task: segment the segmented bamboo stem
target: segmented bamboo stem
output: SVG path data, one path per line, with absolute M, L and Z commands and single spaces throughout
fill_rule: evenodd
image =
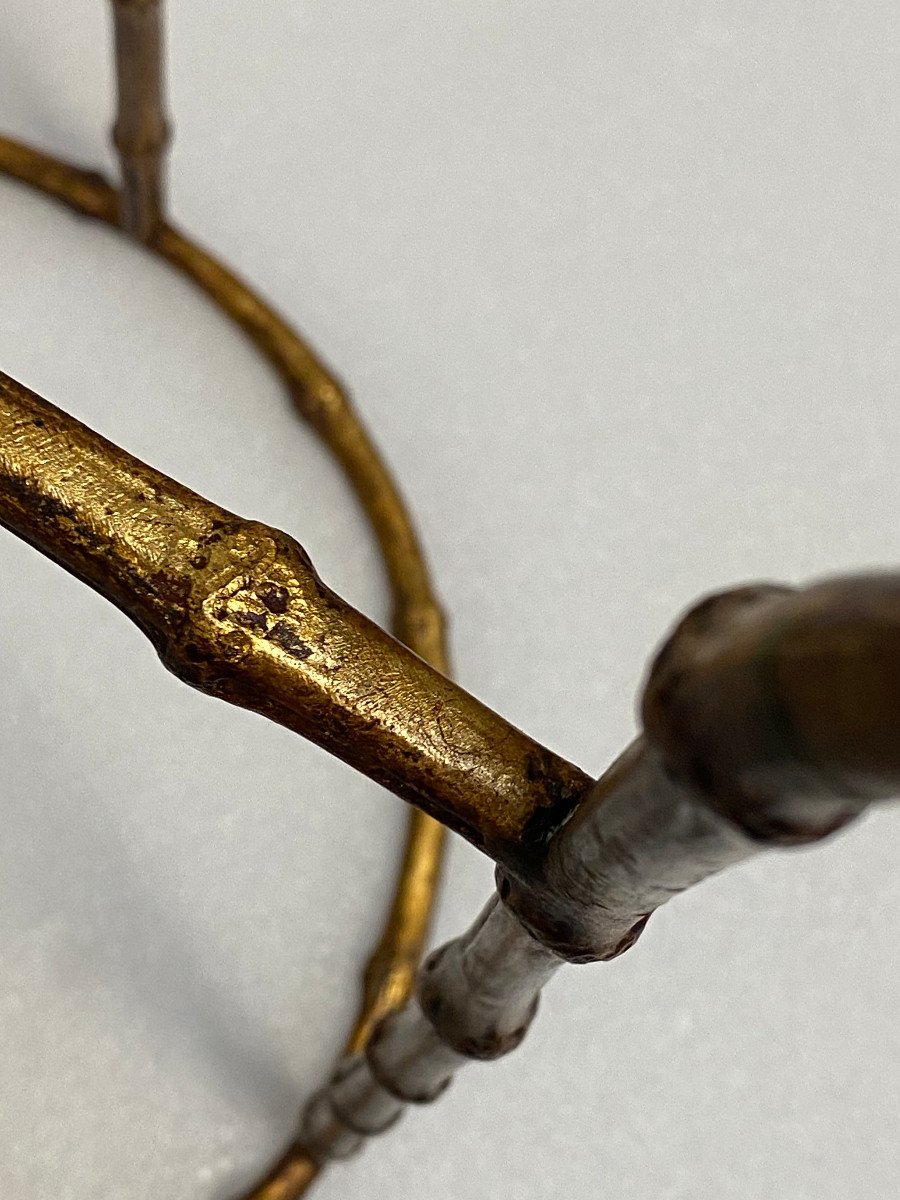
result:
M 551 842 L 538 874 L 518 880 L 499 870 L 500 890 L 468 932 L 431 956 L 420 973 L 416 996 L 380 1024 L 362 1053 L 355 1055 L 308 1105 L 302 1136 L 312 1156 L 322 1161 L 346 1157 L 395 1123 L 408 1105 L 433 1102 L 465 1061 L 494 1059 L 519 1046 L 535 1013 L 541 990 L 564 961 L 610 960 L 633 945 L 654 910 L 682 891 L 770 846 L 818 841 L 857 816 L 870 802 L 900 793 L 900 575 L 831 581 L 800 593 L 773 587 L 745 588 L 704 601 L 683 620 L 654 663 L 643 702 L 648 731 L 631 746 L 596 785 Z
M 363 1007 L 343 1065 L 307 1108 L 301 1141 L 251 1194 L 251 1200 L 293 1200 L 307 1189 L 322 1162 L 344 1156 L 394 1123 L 408 1104 L 435 1100 L 464 1061 L 499 1057 L 519 1044 L 533 1016 L 541 989 L 564 961 L 610 959 L 633 944 L 653 910 L 678 892 L 770 845 L 812 842 L 842 826 L 871 802 L 900 790 L 900 586 L 896 577 L 834 582 L 798 596 L 782 588 L 743 589 L 699 606 L 678 629 L 655 665 L 644 701 L 646 732 L 584 797 L 577 772 L 539 825 L 531 853 L 513 857 L 498 874 L 499 891 L 469 931 L 431 957 L 419 977 L 417 996 L 407 999 L 426 931 L 443 831 L 415 813 L 391 920 L 367 970 Z M 118 222 L 193 279 L 244 329 L 283 377 L 301 414 L 315 427 L 348 471 L 379 537 L 394 591 L 396 632 L 412 648 L 445 672 L 442 622 L 411 526 L 395 489 L 336 381 L 291 329 L 240 281 L 161 220 L 164 129 L 158 0 L 115 0 L 120 106 L 115 137 L 123 162 L 122 203 L 103 181 L 15 144 L 0 140 L 0 167 L 102 221 Z
M 426 562 L 401 494 L 346 393 L 288 323 L 237 278 L 187 239 L 164 226 L 155 226 L 156 239 L 148 246 L 190 277 L 246 333 L 284 381 L 300 415 L 315 429 L 346 473 L 371 524 L 382 553 L 393 604 L 392 627 L 397 637 L 444 675 L 449 671 L 444 618 L 433 592 Z M 446 840 L 446 828 L 420 811 L 411 811 L 395 892 L 383 931 L 365 971 L 361 1006 L 348 1039 L 348 1053 L 362 1048 L 376 1023 L 409 996 L 430 925 Z M 115 226 L 119 219 L 119 200 L 114 190 L 96 173 L 82 171 L 13 140 L 0 137 L 0 171 L 53 197 L 82 214 Z M 292 1148 L 247 1200 L 296 1200 L 316 1177 L 319 1167 L 302 1149 Z
M 165 114 L 163 56 L 162 0 L 112 0 L 118 105 L 117 116 L 113 131 L 113 141 L 119 155 L 121 170 L 121 222 L 124 229 L 138 240 L 147 242 L 164 216 L 165 158 L 170 129 Z
M 342 1159 L 359 1150 L 366 1139 L 388 1130 L 409 1106 L 430 1103 L 444 1092 L 458 1068 L 471 1060 L 491 1060 L 514 1049 L 523 1038 L 535 1012 L 540 991 L 564 961 L 527 933 L 519 920 L 494 895 L 470 930 L 428 959 L 420 975 L 418 994 L 399 1010 L 385 1017 L 364 1049 L 340 1066 L 329 1086 L 313 1097 L 307 1108 L 300 1139 L 317 1160 Z

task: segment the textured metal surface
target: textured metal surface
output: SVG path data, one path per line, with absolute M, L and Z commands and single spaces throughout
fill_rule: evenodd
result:
M 0 375 L 0 520 L 120 607 L 152 641 L 165 665 L 184 681 L 206 693 L 250 709 L 302 734 L 461 834 L 496 859 L 518 861 L 542 815 L 554 821 L 574 805 L 587 783 L 586 777 L 492 712 L 340 599 L 320 581 L 302 547 L 284 533 L 234 516 L 143 464 L 9 378 Z
M 295 1164 L 293 1169 L 282 1172 L 282 1179 L 287 1180 L 289 1176 L 293 1173 L 295 1180 L 300 1182 L 296 1185 L 301 1189 L 305 1186 L 304 1177 L 304 1168 L 302 1164 Z M 289 1193 L 277 1191 L 264 1193 L 268 1196 L 285 1195 Z M 292 1192 L 289 1194 L 296 1194 L 296 1192 Z
M 331 450 L 350 481 L 379 541 L 393 604 L 393 631 L 414 651 L 445 675 L 449 669 L 443 613 L 433 593 L 427 565 L 403 499 L 344 389 L 308 349 L 296 332 L 238 279 L 202 253 L 188 254 L 189 244 L 182 237 L 174 246 L 183 253 L 172 260 L 193 279 L 192 269 L 201 268 L 199 279 L 208 296 L 242 327 L 288 385 L 298 412 Z M 410 811 L 406 840 L 389 913 L 365 972 L 359 1011 L 348 1039 L 348 1054 L 363 1047 L 376 1023 L 404 1002 L 411 991 L 431 921 L 446 840 L 445 828 L 420 810 Z M 120 200 L 103 180 L 80 172 L 9 140 L 0 139 L 0 161 L 13 175 L 81 211 L 113 224 L 118 223 Z M 303 1193 L 317 1173 L 317 1166 L 304 1151 L 291 1150 L 260 1186 L 259 1200 L 285 1200 Z M 117 41 L 117 64 L 122 74 L 124 46 Z M 128 108 L 130 94 L 120 88 L 120 107 Z M 123 182 L 128 183 L 126 155 L 123 151 Z M 158 188 L 152 195 L 155 205 L 160 200 Z M 158 230 L 158 212 L 151 225 Z M 328 404 L 316 402 L 324 394 Z
M 157 223 L 148 245 L 198 284 L 243 330 L 282 377 L 301 416 L 326 443 L 349 478 L 378 538 L 393 600 L 392 628 L 403 642 L 443 674 L 449 669 L 443 614 L 433 594 L 425 560 L 399 491 L 340 384 L 304 343 L 293 329 L 242 281 L 170 226 Z M 364 1047 L 375 1026 L 409 997 L 429 927 L 446 835 L 445 827 L 417 809 L 412 814 L 392 905 L 380 938 L 365 971 L 361 1006 L 346 1046 L 350 1055 Z M 0 169 L 61 201 L 80 213 L 116 226 L 121 204 L 115 191 L 97 174 L 82 171 L 9 139 L 0 138 Z M 255 1200 L 289 1200 L 304 1193 L 319 1169 L 302 1149 L 291 1149 L 252 1194 Z M 533 759 L 529 759 L 527 786 L 543 789 L 550 775 Z M 554 817 L 536 822 L 538 831 L 551 826 Z M 548 793 L 556 810 L 561 787 Z M 575 772 L 575 787 L 587 778 Z

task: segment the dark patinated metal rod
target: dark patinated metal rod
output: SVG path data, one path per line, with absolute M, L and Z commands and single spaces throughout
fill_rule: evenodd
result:
M 437 1099 L 465 1061 L 499 1058 L 519 1045 L 532 1021 L 542 989 L 563 963 L 611 959 L 633 945 L 654 910 L 688 887 L 771 846 L 811 843 L 841 828 L 872 802 L 900 794 L 900 574 L 835 580 L 802 591 L 766 586 L 740 589 L 704 600 L 681 622 L 653 664 L 643 702 L 645 732 L 592 789 L 566 825 L 552 838 L 540 867 L 519 880 L 500 870 L 499 891 L 467 932 L 432 955 L 421 971 L 416 996 L 380 1024 L 364 1051 L 351 1057 L 308 1105 L 301 1137 L 311 1156 L 325 1161 L 345 1157 L 393 1124 L 408 1106 Z
M 335 595 L 321 582 L 301 546 L 286 534 L 229 513 L 135 459 L 7 376 L 0 375 L 0 521 L 115 603 L 145 632 L 170 670 L 199 690 L 255 711 L 305 736 L 463 835 L 498 861 L 513 863 L 535 848 L 571 811 L 590 781 L 581 771 L 528 738 Z
M 112 0 L 118 102 L 113 141 L 120 158 L 122 181 L 121 221 L 125 230 L 140 241 L 148 241 L 162 219 L 165 187 L 165 153 L 169 138 L 169 128 L 165 113 L 163 55 L 162 0 Z
M 535 936 L 565 958 L 578 962 L 612 958 L 633 942 L 656 907 L 711 874 L 766 847 L 810 844 L 840 829 L 874 801 L 900 795 L 900 573 L 833 579 L 802 590 L 766 585 L 739 588 L 704 600 L 681 621 L 653 664 L 642 700 L 645 733 L 593 788 L 565 828 L 551 841 L 538 873 L 501 872 L 504 897 Z

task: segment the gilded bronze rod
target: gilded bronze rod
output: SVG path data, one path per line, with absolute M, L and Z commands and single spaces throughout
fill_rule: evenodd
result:
M 894 793 L 899 783 L 900 592 L 896 575 L 833 582 L 799 593 L 772 587 L 741 589 L 701 604 L 684 620 L 655 663 L 643 704 L 650 753 L 641 742 L 587 793 L 580 772 L 572 794 L 537 806 L 499 874 L 505 913 L 473 927 L 473 947 L 491 930 L 490 954 L 544 979 L 557 961 L 610 957 L 633 944 L 652 908 L 705 876 L 767 844 L 815 841 L 843 825 L 872 800 Z M 233 688 L 271 697 L 280 713 L 285 688 L 277 673 L 285 665 L 273 647 L 250 646 L 250 671 L 242 677 L 229 657 L 234 632 L 257 637 L 307 664 L 312 643 L 344 638 L 362 618 L 322 586 L 298 544 L 277 531 L 235 518 L 154 472 L 9 380 L 4 392 L 13 420 L 4 442 L 12 448 L 0 500 L 5 521 L 121 605 L 189 681 L 227 699 Z M 399 1054 L 404 1071 L 432 1079 L 462 1055 L 463 1031 L 435 1026 L 427 986 L 419 1009 L 407 1007 L 405 1017 L 378 1023 L 379 1036 L 363 1060 L 375 1066 L 374 1084 L 358 1053 L 351 1058 L 356 1074 L 338 1076 L 344 1102 L 363 1086 L 366 1106 L 388 1101 L 371 1091 Z M 15 146 L 8 158 L 19 174 L 36 164 L 49 187 L 83 195 L 103 219 L 115 221 L 115 197 L 103 182 Z M 334 430 L 334 382 L 303 345 L 285 376 L 297 372 L 306 413 Z M 253 1194 L 255 1200 L 285 1200 L 302 1194 L 318 1168 L 299 1146 Z M 167 257 L 193 274 L 199 262 L 205 288 L 239 297 L 242 284 L 171 230 Z M 183 654 L 185 636 L 211 637 L 204 623 L 224 597 L 232 621 L 209 655 Z M 257 343 L 281 354 L 279 324 L 261 324 L 252 305 L 234 313 Z M 483 978 L 490 998 L 518 985 L 516 972 L 504 985 L 502 973 Z M 312 593 L 340 612 L 334 627 L 323 628 Z M 496 1028 L 503 1051 L 518 1041 L 521 1030 Z M 368 623 L 355 648 L 387 636 Z M 410 1038 L 430 1048 L 421 1063 L 409 1057 Z M 457 1011 L 477 1013 L 456 987 Z M 431 696 L 439 676 L 433 673 L 419 694 Z M 158 509 L 147 513 L 145 485 L 153 492 Z M 329 1158 L 333 1130 L 315 1152 Z M 323 689 L 312 662 L 306 682 Z M 269 619 L 292 611 L 286 628 Z M 200 545 L 212 529 L 223 542 Z M 283 722 L 293 728 L 302 722 L 294 712 Z
M 395 635 L 443 674 L 450 674 L 444 617 L 432 589 L 427 565 L 403 498 L 342 385 L 312 353 L 294 329 L 238 278 L 185 238 L 163 228 L 169 261 L 203 289 L 209 298 L 243 329 L 287 385 L 296 410 L 328 446 L 352 485 L 376 535 L 385 566 L 392 602 L 391 627 Z M 417 809 L 412 809 L 393 900 L 382 933 L 364 973 L 361 1005 L 348 1040 L 348 1052 L 362 1048 L 375 1023 L 410 994 L 430 923 L 446 839 L 445 827 Z M 117 226 L 120 202 L 114 190 L 96 173 L 82 171 L 13 140 L 0 137 L 0 170 L 64 204 L 77 213 Z M 290 1151 L 258 1194 L 258 1200 L 291 1200 L 302 1193 L 299 1181 L 310 1181 L 317 1168 L 302 1152 Z M 160 252 L 155 242 L 147 248 Z
M 328 426 L 320 423 L 316 430 L 334 452 L 355 489 L 379 541 L 393 600 L 392 630 L 396 636 L 443 674 L 450 674 L 443 615 L 431 587 L 427 566 L 401 495 L 341 386 L 330 378 L 336 399 Z M 165 115 L 163 25 L 160 0 L 113 0 L 115 36 L 114 45 L 118 90 L 118 114 L 113 138 L 121 157 L 120 220 L 125 230 L 141 241 L 148 241 L 164 215 L 165 161 L 170 129 Z M 364 972 L 360 1007 L 348 1040 L 348 1052 L 362 1048 L 376 1023 L 409 995 L 429 930 L 446 842 L 445 827 L 415 808 L 409 812 L 404 850 L 392 900 L 383 930 Z M 284 1196 L 300 1195 L 316 1171 L 309 1158 L 298 1164 L 293 1153 L 276 1168 L 272 1184 Z M 302 414 L 306 388 L 292 388 Z M 301 341 L 291 328 L 286 328 L 287 340 Z M 298 1167 L 305 1184 L 298 1191 Z M 315 425 L 312 415 L 305 412 L 306 419 Z M 243 287 L 237 282 L 229 294 Z
M 179 678 L 203 692 L 254 711 L 306 737 L 473 842 L 498 862 L 522 865 L 569 814 L 589 783 L 587 776 L 509 724 L 337 596 L 321 582 L 301 545 L 279 530 L 236 517 L 136 459 L 5 375 L 0 375 L 0 521 L 118 606 L 151 640 L 165 665 Z
M 383 558 L 391 596 L 391 631 L 440 672 L 450 674 L 444 616 L 434 595 L 424 555 L 402 496 L 344 388 L 281 315 L 262 300 L 246 283 L 175 229 L 163 223 L 147 246 L 197 285 L 246 334 L 286 385 L 296 411 L 325 443 L 348 478 L 370 522 Z M 400 977 L 410 978 L 410 955 L 418 960 L 424 941 L 431 901 L 424 905 L 426 881 L 437 882 L 444 827 L 414 810 L 403 856 L 404 868 L 388 925 L 367 973 L 366 989 L 373 1003 L 379 989 L 377 974 L 384 973 L 387 993 L 395 996 Z M 35 188 L 81 215 L 117 227 L 119 223 L 119 196 L 99 174 L 80 169 L 22 143 L 0 136 L 0 172 Z M 387 967 L 392 945 L 397 947 L 397 969 Z M 354 1037 L 359 1038 L 369 1024 L 363 1012 Z
M 367 969 L 360 1017 L 348 1043 L 349 1060 L 308 1108 L 303 1138 L 252 1193 L 248 1200 L 296 1200 L 326 1161 L 389 1125 L 407 1102 L 432 1099 L 466 1058 L 493 1058 L 518 1044 L 530 1024 L 540 989 L 562 962 L 607 959 L 632 946 L 654 908 L 711 873 L 768 845 L 815 842 L 900 787 L 900 582 L 896 576 L 834 581 L 800 593 L 778 588 L 742 589 L 700 604 L 681 624 L 653 667 L 642 705 L 646 732 L 596 784 L 448 683 L 443 623 L 411 524 L 396 489 L 337 381 L 288 325 L 236 277 L 164 221 L 165 121 L 160 0 L 113 0 L 119 108 L 113 137 L 123 169 L 119 196 L 101 180 L 10 142 L 0 145 L 0 168 L 137 238 L 193 279 L 245 331 L 284 378 L 295 404 L 344 466 L 377 532 L 392 586 L 395 635 L 440 673 L 433 672 L 326 588 L 298 543 L 281 532 L 237 518 L 140 463 L 1 374 L 0 520 L 113 601 L 149 636 L 169 669 L 203 691 L 262 713 L 309 737 L 416 805 L 389 923 Z M 409 998 L 434 896 L 444 832 L 429 811 L 497 859 L 499 892 L 469 932 L 431 958 Z
M 165 153 L 169 138 L 169 128 L 165 113 L 164 86 L 162 0 L 112 0 L 118 107 L 113 133 L 113 142 L 120 159 L 122 195 L 121 226 L 140 242 L 149 240 L 164 215 Z

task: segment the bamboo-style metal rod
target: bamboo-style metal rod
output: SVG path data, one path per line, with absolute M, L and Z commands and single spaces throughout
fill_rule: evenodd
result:
M 541 988 L 562 962 L 611 958 L 633 943 L 653 909 L 681 890 L 766 846 L 813 841 L 840 827 L 872 801 L 900 790 L 900 585 L 896 576 L 832 582 L 800 593 L 775 588 L 744 589 L 703 603 L 683 622 L 655 665 L 644 700 L 645 734 L 592 789 L 573 767 L 575 784 L 565 796 L 553 784 L 520 828 L 518 843 L 498 854 L 488 838 L 481 845 L 500 860 L 499 891 L 470 932 L 434 956 L 422 973 L 418 998 L 383 1019 L 365 1048 L 341 1067 L 334 1084 L 310 1104 L 305 1132 L 311 1155 L 296 1151 L 255 1195 L 260 1200 L 299 1196 L 315 1173 L 315 1161 L 339 1156 L 394 1120 L 408 1102 L 432 1099 L 467 1058 L 492 1058 L 518 1044 L 527 1028 Z M 373 715 L 354 687 L 324 701 L 322 662 L 334 636 L 341 647 L 371 648 L 387 637 L 323 588 L 299 546 L 281 533 L 235 518 L 145 467 L 5 378 L 2 396 L 14 412 L 13 426 L 0 432 L 11 449 L 0 491 L 3 521 L 121 605 L 189 682 L 243 704 L 297 729 L 315 711 L 335 710 L 336 724 L 319 742 L 353 763 L 338 747 L 359 732 L 356 717 Z M 237 320 L 275 358 L 297 353 L 286 373 L 299 405 L 327 424 L 341 403 L 305 347 L 297 351 L 231 275 L 173 230 L 160 225 L 153 245 L 211 292 L 232 296 Z M 115 219 L 116 199 L 103 182 L 8 144 L 0 152 L 17 172 L 103 220 Z M 424 726 L 398 728 L 388 718 L 388 757 L 416 745 Z M 134 488 L 147 484 L 159 511 L 145 509 Z M 302 688 L 283 656 L 308 663 Z M 435 679 L 417 678 L 414 698 L 429 695 Z M 250 638 L 251 650 L 235 654 L 234 632 Z M 312 593 L 334 608 L 329 626 Z M 418 777 L 406 798 L 423 803 Z M 418 769 L 400 754 L 399 773 Z
M 900 794 L 900 574 L 832 581 L 800 592 L 774 587 L 744 588 L 703 601 L 680 623 L 651 670 L 644 696 L 645 733 L 588 793 L 570 821 L 552 838 L 538 873 L 518 880 L 499 870 L 499 891 L 469 931 L 431 956 L 420 974 L 417 995 L 380 1024 L 363 1052 L 352 1056 L 308 1106 L 302 1135 L 311 1157 L 324 1161 L 345 1157 L 394 1124 L 409 1104 L 429 1103 L 440 1095 L 465 1061 L 493 1059 L 519 1046 L 533 1018 L 541 990 L 564 962 L 610 959 L 633 945 L 654 910 L 688 887 L 771 846 L 802 844 L 822 839 L 854 818 L 871 802 Z
M 196 244 L 167 224 L 160 224 L 147 245 L 203 290 L 212 302 L 244 332 L 283 380 L 297 412 L 331 451 L 352 486 L 379 542 L 392 602 L 391 627 L 393 634 L 442 674 L 450 674 L 444 617 L 433 591 L 425 558 L 402 496 L 342 384 L 308 346 L 294 328 L 244 282 Z M 362 1000 L 348 1040 L 348 1051 L 361 1049 L 375 1024 L 410 995 L 429 927 L 446 838 L 444 826 L 413 808 L 389 915 L 365 972 Z M 114 225 L 118 223 L 119 197 L 100 176 L 80 170 L 31 148 L 0 136 L 0 170 L 67 205 L 77 213 Z M 315 1177 L 318 1167 L 303 1151 L 292 1147 L 247 1200 L 295 1200 Z
M 535 849 L 547 829 L 567 817 L 590 780 L 582 772 L 533 741 L 416 656 L 322 585 L 303 549 L 285 533 L 235 517 L 130 456 L 5 375 L 0 377 L 0 520 L 120 607 L 152 641 L 166 666 L 191 686 L 263 715 L 303 735 L 463 835 L 498 861 L 513 862 Z
M 611 958 L 632 943 L 654 909 L 678 892 L 767 845 L 799 845 L 817 841 L 847 824 L 871 802 L 900 794 L 900 574 L 884 574 L 833 580 L 798 591 L 770 585 L 740 588 L 704 599 L 681 621 L 653 664 L 641 703 L 646 733 L 594 787 L 564 829 L 550 842 L 539 876 L 501 872 L 506 899 L 534 934 L 564 957 L 577 962 Z
M 165 115 L 163 49 L 162 0 L 112 0 L 117 88 L 117 114 L 113 132 L 113 142 L 119 154 L 122 182 L 121 226 L 139 241 L 148 241 L 162 220 L 164 208 L 165 174 L 165 154 L 169 139 L 169 126 Z

